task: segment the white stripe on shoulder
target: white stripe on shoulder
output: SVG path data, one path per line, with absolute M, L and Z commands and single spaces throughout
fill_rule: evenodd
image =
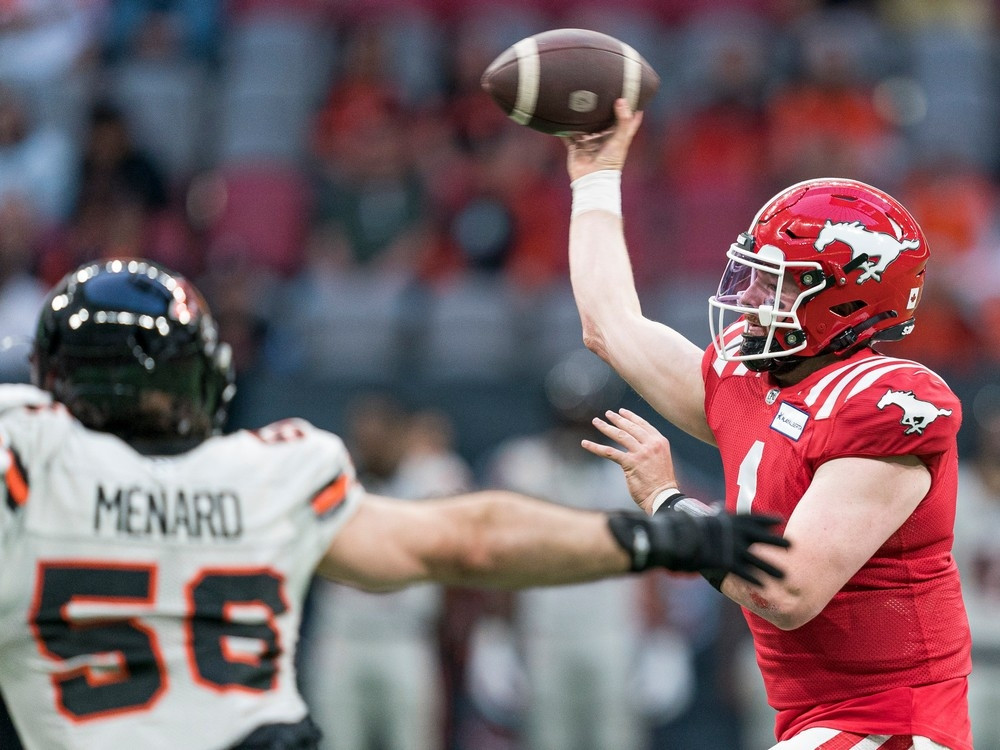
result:
M 912 361 L 879 356 L 864 361 L 853 368 L 850 372 L 845 374 L 836 385 L 828 394 L 815 415 L 815 419 L 825 419 L 831 416 L 838 400 L 842 393 L 853 383 L 858 382 L 844 401 L 869 386 L 883 374 L 897 369 L 908 368 L 921 368 L 922 366 Z
M 835 729 L 814 727 L 805 730 L 786 740 L 780 742 L 773 746 L 771 750 L 818 750 L 829 745 L 832 740 L 837 740 L 837 747 L 846 750 L 879 750 L 895 737 L 891 735 L 880 735 L 870 734 L 854 741 L 859 735 Z M 913 737 L 907 750 L 913 750 L 914 747 L 923 747 L 916 744 L 917 737 Z
M 820 398 L 823 393 L 834 381 L 857 368 L 863 371 L 881 363 L 882 358 L 878 357 L 873 359 L 864 361 L 860 363 L 850 363 L 842 365 L 826 375 L 815 384 L 809 391 L 804 400 L 806 406 L 813 406 Z
M 623 74 L 622 97 L 628 101 L 629 106 L 633 111 L 637 108 L 640 89 L 642 70 L 639 56 L 635 49 L 622 41 L 621 45 L 624 58 L 623 63 Z
M 745 324 L 740 321 L 729 326 L 722 332 L 721 337 L 723 344 L 723 348 L 728 352 L 738 349 L 742 343 L 742 336 L 745 329 Z
M 852 746 L 849 750 L 877 750 L 895 736 L 892 735 L 869 735 Z
M 865 390 L 883 375 L 896 370 L 908 368 L 923 369 L 921 365 L 917 363 L 898 360 L 896 362 L 871 371 L 861 378 L 848 394 L 845 401 Z
M 729 326 L 722 334 L 723 347 L 727 353 L 738 351 L 743 342 L 743 329 L 747 326 L 741 321 L 737 321 Z M 723 359 L 717 355 L 712 365 L 717 375 L 721 377 L 727 365 L 733 365 L 733 360 Z M 743 363 L 739 363 L 730 371 L 729 375 L 745 375 L 750 372 Z
M 746 327 L 746 322 L 739 320 L 727 326 L 723 333 L 723 338 L 729 342 L 733 341 L 732 336 L 737 333 L 742 334 L 742 333 Z
M 725 360 L 717 356 L 713 363 L 713 368 L 719 377 L 723 377 L 727 367 L 731 368 L 728 374 L 731 376 L 745 376 L 750 372 L 744 363 Z M 730 346 L 730 349 L 735 348 Z
M 716 352 L 716 356 L 712 364 L 713 368 L 718 376 L 721 378 L 728 361 L 722 359 Z
M 948 750 L 950 749 L 925 737 L 916 735 L 912 737 L 913 745 L 913 750 Z
M 539 91 L 540 69 L 540 63 L 537 42 L 532 36 L 520 41 L 514 45 L 514 50 L 517 56 L 518 66 L 518 75 L 517 94 L 514 107 L 509 117 L 519 124 L 526 125 L 534 115 Z
M 825 419 L 830 417 L 840 396 L 847 387 L 866 372 L 882 364 L 881 358 L 875 358 L 853 368 L 851 372 L 845 374 L 827 394 L 815 415 L 815 419 Z

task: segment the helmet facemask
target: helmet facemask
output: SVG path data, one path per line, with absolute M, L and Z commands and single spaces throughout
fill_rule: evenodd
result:
M 754 253 L 754 239 L 744 232 L 737 242 L 732 244 L 727 254 L 729 261 L 720 283 L 718 293 L 710 298 L 710 322 L 714 345 L 721 360 L 744 362 L 748 368 L 757 371 L 771 371 L 784 361 L 799 361 L 794 355 L 806 348 L 808 341 L 800 320 L 800 308 L 815 295 L 826 287 L 826 276 L 820 263 L 811 261 L 787 261 L 780 249 L 772 245 L 765 245 Z M 740 337 L 732 337 L 733 330 L 740 330 Z

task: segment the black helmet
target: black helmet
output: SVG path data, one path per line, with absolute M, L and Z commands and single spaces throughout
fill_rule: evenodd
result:
M 86 264 L 66 276 L 47 296 L 41 312 L 32 355 L 32 381 L 62 403 L 86 426 L 131 440 L 172 441 L 204 438 L 221 428 L 235 389 L 230 346 L 219 342 L 216 326 L 201 294 L 183 277 L 147 260 L 116 259 Z

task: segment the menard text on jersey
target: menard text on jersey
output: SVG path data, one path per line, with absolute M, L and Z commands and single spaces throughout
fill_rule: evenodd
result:
M 238 539 L 243 530 L 241 503 L 236 492 L 229 490 L 195 489 L 191 490 L 138 487 L 140 486 L 108 487 L 98 484 L 94 512 L 94 529 L 99 534 L 113 534 L 121 536 L 153 536 L 166 538 L 211 539 Z

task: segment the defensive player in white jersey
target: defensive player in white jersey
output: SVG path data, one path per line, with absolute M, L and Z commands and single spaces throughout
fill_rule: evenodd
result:
M 846 179 L 816 179 L 793 185 L 769 200 L 731 247 L 718 294 L 710 298 L 713 343 L 705 352 L 676 331 L 642 315 L 624 240 L 619 182 L 628 147 L 642 120 L 622 99 L 616 104 L 617 124 L 609 133 L 568 140 L 573 196 L 570 241 L 571 276 L 588 346 L 608 361 L 654 408 L 678 427 L 719 448 L 725 473 L 727 509 L 772 512 L 788 519 L 784 532 L 793 547 L 761 553 L 789 574 L 754 590 L 733 577 L 707 570 L 705 576 L 744 608 L 771 705 L 777 710 L 776 733 L 780 750 L 838 750 L 852 748 L 972 750 L 966 693 L 971 644 L 957 568 L 951 554 L 956 503 L 958 400 L 941 378 L 918 363 L 879 355 L 873 344 L 906 336 L 913 328 L 929 252 L 920 226 L 899 202 L 874 187 Z M 590 444 L 590 449 L 623 465 L 635 499 L 653 517 L 698 506 L 677 490 L 666 441 L 646 422 L 632 413 L 609 413 L 595 423 L 622 448 Z
M 297 419 L 227 435 L 216 434 L 233 391 L 229 357 L 202 298 L 184 279 L 150 262 L 113 260 L 80 267 L 52 290 L 42 310 L 32 356 L 34 386 L 0 386 L 0 687 L 28 750 L 191 750 L 315 748 L 317 735 L 295 686 L 293 660 L 304 592 L 314 572 L 367 589 L 384 591 L 420 581 L 513 587 L 585 581 L 655 566 L 687 571 L 712 564 L 758 581 L 781 573 L 749 551 L 754 542 L 784 544 L 770 532 L 774 518 L 746 515 L 700 520 L 575 511 L 510 493 L 488 492 L 417 503 L 366 494 L 340 438 Z

